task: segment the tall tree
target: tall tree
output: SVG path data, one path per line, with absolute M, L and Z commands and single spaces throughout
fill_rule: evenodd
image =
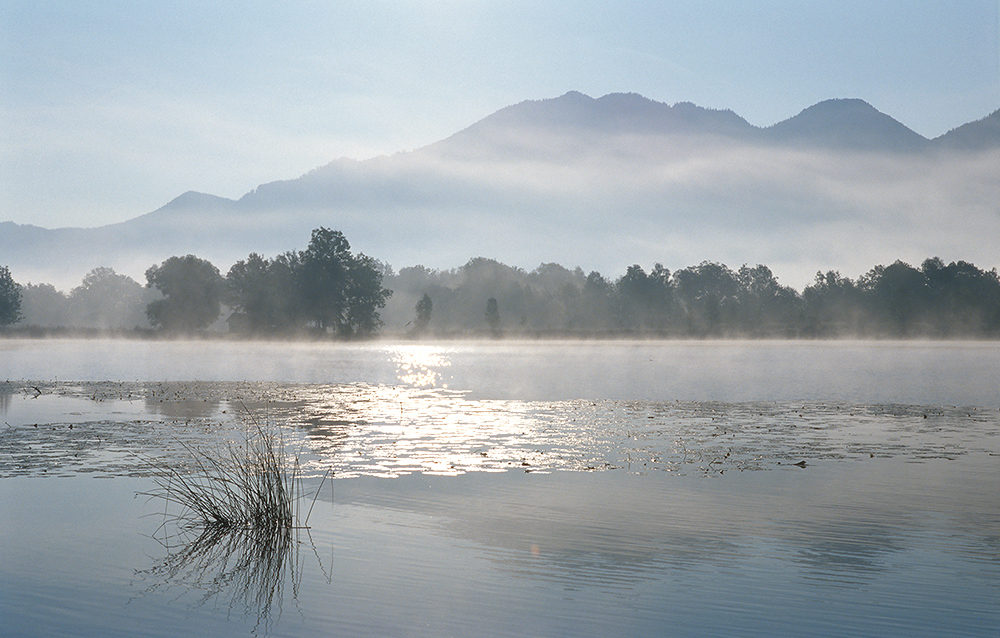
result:
M 960 335 L 967 336 L 995 334 L 1000 330 L 1000 280 L 996 270 L 984 271 L 969 263 L 962 261 L 949 263 L 947 267 L 940 258 L 935 257 L 924 261 L 921 267 L 927 286 L 927 296 L 930 330 L 934 336 L 945 336 Z
M 673 298 L 674 294 L 670 278 L 670 271 L 657 262 L 649 275 L 638 265 L 629 266 L 624 276 L 617 281 L 616 288 L 619 304 L 619 314 L 621 327 L 626 331 L 639 330 L 648 330 L 661 334 L 665 333 L 672 318 Z
M 316 327 L 324 331 L 331 329 L 339 335 L 370 334 L 381 326 L 380 312 L 392 292 L 382 287 L 383 277 L 387 270 L 380 262 L 363 254 L 354 257 L 350 251 L 350 244 L 341 232 L 321 227 L 313 230 L 308 249 L 298 254 L 298 263 L 295 269 L 299 297 L 306 317 L 315 322 Z
M 0 326 L 10 325 L 18 322 L 22 318 L 20 313 L 22 296 L 20 286 L 14 281 L 7 266 L 0 266 Z
M 54 327 L 71 325 L 70 303 L 68 297 L 52 285 L 47 283 L 37 284 L 28 283 L 21 288 L 22 297 L 21 310 L 22 317 L 21 322 L 25 325 L 43 327 Z
M 322 330 L 331 328 L 338 332 L 345 331 L 347 320 L 349 280 L 348 276 L 352 259 L 349 243 L 341 232 L 321 227 L 312 231 L 312 235 L 307 249 L 300 254 L 301 265 L 298 280 L 306 315 Z
M 152 325 L 173 332 L 192 332 L 202 330 L 219 318 L 224 290 L 224 281 L 218 269 L 209 261 L 190 255 L 182 257 L 171 257 L 159 265 L 152 266 L 146 271 L 147 287 L 156 288 L 164 295 L 164 299 L 153 301 L 147 307 L 147 315 Z
M 863 292 L 850 278 L 842 276 L 838 271 L 816 272 L 814 283 L 804 288 L 802 295 L 804 310 L 804 329 L 815 336 L 859 335 L 865 333 L 868 320 L 868 314 L 863 299 Z
M 801 299 L 796 291 L 791 288 L 780 285 L 770 269 L 762 264 L 752 267 L 743 265 L 736 274 L 741 287 L 738 293 L 740 330 L 745 333 L 761 336 L 781 335 L 790 336 L 797 332 L 800 321 Z
M 597 271 L 592 271 L 587 276 L 583 286 L 582 296 L 584 307 L 582 311 L 583 325 L 591 331 L 605 332 L 611 329 L 613 300 L 613 292 L 612 287 L 606 279 Z
M 732 324 L 734 314 L 738 304 L 737 296 L 740 286 L 736 276 L 729 268 L 722 264 L 705 261 L 698 265 L 686 268 L 675 272 L 672 279 L 688 323 L 688 331 L 700 335 L 716 335 L 721 333 Z
M 379 329 L 382 325 L 379 311 L 385 307 L 387 299 L 392 295 L 392 291 L 384 288 L 382 284 L 383 278 L 389 269 L 375 259 L 363 254 L 350 259 L 348 271 L 348 284 L 346 290 L 347 312 L 344 333 L 359 335 L 370 335 Z
M 293 250 L 280 254 L 269 262 L 268 269 L 268 277 L 271 289 L 275 325 L 281 328 L 300 328 L 305 320 L 306 314 L 305 303 L 300 282 L 302 269 L 301 252 Z
M 274 329 L 279 325 L 282 312 L 277 298 L 280 288 L 275 280 L 275 270 L 270 262 L 257 253 L 251 253 L 246 260 L 240 260 L 231 267 L 226 276 L 227 302 L 236 310 L 245 314 L 251 332 Z
M 120 274 L 110 267 L 100 267 L 92 270 L 84 276 L 81 284 L 70 292 L 69 299 L 74 322 L 77 326 L 98 328 L 131 327 L 145 325 L 147 318 L 143 315 L 144 293 L 142 285 L 126 275 Z
M 881 329 L 895 336 L 906 336 L 919 332 L 928 300 L 928 288 L 924 273 L 901 261 L 898 260 L 889 266 L 877 266 L 860 279 L 860 286 L 866 293 L 874 318 L 879 322 Z

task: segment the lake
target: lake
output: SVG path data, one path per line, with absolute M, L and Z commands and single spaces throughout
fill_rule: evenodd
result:
M 1000 344 L 955 342 L 369 342 L 356 344 L 201 341 L 0 340 L 0 614 L 3 636 L 482 635 L 573 636 L 996 636 L 1000 624 Z M 142 495 L 154 489 L 152 466 L 190 467 L 190 449 L 222 450 L 242 437 L 253 419 L 281 432 L 285 446 L 301 461 L 309 524 L 269 543 L 237 533 L 215 537 L 164 522 L 164 502 Z

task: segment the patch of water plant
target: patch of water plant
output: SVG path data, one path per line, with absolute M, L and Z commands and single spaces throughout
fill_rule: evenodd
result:
M 298 454 L 289 453 L 279 427 L 266 427 L 249 413 L 244 441 L 212 449 L 200 449 L 183 442 L 178 442 L 189 455 L 188 463 L 148 462 L 156 489 L 139 494 L 163 501 L 162 522 L 154 536 L 166 550 L 166 557 L 151 568 L 137 572 L 137 576 L 160 581 L 146 591 L 178 584 L 203 593 L 200 604 L 218 596 L 228 589 L 232 590 L 231 607 L 241 602 L 248 613 L 255 611 L 259 624 L 270 625 L 273 605 L 280 603 L 286 578 L 291 582 L 293 596 L 297 595 L 299 531 L 307 533 L 309 516 L 329 471 L 317 487 L 304 518 L 300 511 L 305 500 Z
M 178 443 L 189 453 L 189 464 L 181 465 L 161 461 L 149 463 L 149 467 L 157 489 L 142 494 L 165 502 L 164 524 L 173 523 L 188 527 L 199 526 L 216 530 L 243 529 L 289 529 L 308 526 L 309 510 L 303 519 L 300 514 L 300 506 L 304 497 L 300 470 L 299 455 L 288 452 L 279 428 L 263 426 L 251 413 L 245 437 L 241 444 L 229 443 L 222 449 L 210 450 L 200 449 L 182 441 Z M 312 505 L 328 475 L 328 471 L 313 496 Z M 173 514 L 169 513 L 169 504 L 178 508 Z

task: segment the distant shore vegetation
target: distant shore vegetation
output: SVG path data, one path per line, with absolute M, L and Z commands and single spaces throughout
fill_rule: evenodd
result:
M 253 253 L 234 264 L 224 276 L 211 262 L 192 255 L 172 257 L 147 269 L 145 286 L 107 267 L 95 268 L 67 294 L 48 284 L 16 284 L 7 268 L 0 266 L 0 325 L 8 336 L 131 336 L 149 338 L 188 336 L 243 338 L 369 338 L 380 335 L 413 339 L 492 338 L 889 338 L 992 339 L 1000 338 L 1000 279 L 996 269 L 985 271 L 965 261 L 947 263 L 933 256 L 916 267 L 900 261 L 874 267 L 854 280 L 835 271 L 821 272 L 800 292 L 780 284 L 766 265 L 731 267 L 710 261 L 672 271 L 657 263 L 648 270 L 635 264 L 615 279 L 547 262 L 530 272 L 479 256 L 451 271 L 412 266 L 396 271 L 374 258 L 353 253 L 343 233 L 321 227 L 313 231 L 308 247 L 269 258 Z

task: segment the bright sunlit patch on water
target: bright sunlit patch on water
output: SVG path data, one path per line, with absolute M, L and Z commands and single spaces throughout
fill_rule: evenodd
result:
M 387 349 L 389 359 L 396 364 L 399 383 L 407 386 L 419 388 L 431 388 L 438 387 L 447 389 L 447 384 L 442 383 L 442 369 L 450 367 L 451 363 L 447 348 L 438 346 L 420 345 L 395 345 Z
M 496 471 L 533 467 L 542 454 L 541 448 L 551 445 L 538 434 L 529 403 L 505 401 L 489 402 L 468 400 L 463 393 L 442 389 L 358 385 L 317 386 L 300 389 L 301 403 L 284 417 L 304 431 L 310 449 L 316 458 L 307 468 L 329 463 L 340 477 L 368 475 L 388 477 L 417 472 L 452 475 L 472 471 Z

